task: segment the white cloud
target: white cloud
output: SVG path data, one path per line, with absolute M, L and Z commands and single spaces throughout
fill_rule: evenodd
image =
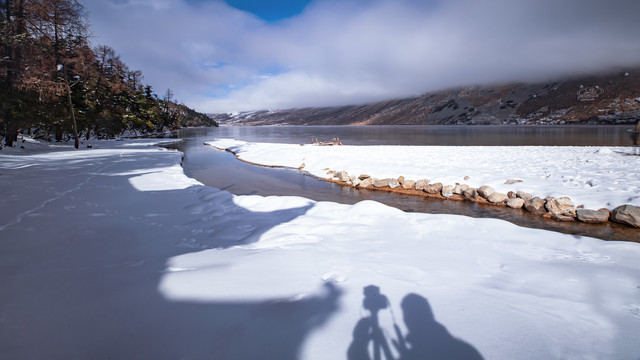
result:
M 201 111 L 212 112 L 350 104 L 412 95 L 446 87 L 476 83 L 539 79 L 566 73 L 589 72 L 612 66 L 640 65 L 640 23 L 635 19 L 640 10 L 640 3 L 621 0 L 606 1 L 586 0 L 527 0 L 515 2 L 504 0 L 457 0 L 437 3 L 400 0 L 378 0 L 363 2 L 320 0 L 313 3 L 299 16 L 276 23 L 266 23 L 252 15 L 232 8 L 219 1 L 190 7 L 181 0 L 137 0 L 118 4 L 94 0 L 88 2 L 99 43 L 105 43 L 114 47 L 131 67 L 142 70 L 146 79 L 159 93 L 171 87 L 178 98 Z

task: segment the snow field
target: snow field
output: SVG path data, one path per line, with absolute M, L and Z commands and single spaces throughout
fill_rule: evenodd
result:
M 524 191 L 540 198 L 569 196 L 576 206 L 582 205 L 586 208 L 596 210 L 602 208 L 612 209 L 619 205 L 626 204 L 640 206 L 640 156 L 630 156 L 634 149 L 630 147 L 602 148 L 598 147 L 492 146 L 469 146 L 459 147 L 437 146 L 325 146 L 255 143 L 226 139 L 220 139 L 206 143 L 212 146 L 233 151 L 241 159 L 254 163 L 297 168 L 304 163 L 304 170 L 320 178 L 329 178 L 326 168 L 336 171 L 347 171 L 350 176 L 369 175 L 376 178 L 397 178 L 401 176 L 412 180 L 427 179 L 432 183 L 440 182 L 444 185 L 466 184 L 476 188 L 488 184 L 498 192 L 506 194 L 510 191 Z M 504 184 L 509 179 L 523 180 L 514 184 Z
M 0 188 L 7 201 L 0 211 L 0 283 L 4 284 L 0 304 L 0 358 L 212 358 L 233 359 L 261 358 L 346 359 L 357 324 L 370 315 L 363 305 L 363 288 L 375 284 L 388 299 L 389 307 L 378 312 L 380 326 L 395 358 L 400 356 L 390 341 L 398 338 L 393 325 L 397 325 L 404 337 L 412 333 L 422 344 L 435 345 L 452 336 L 460 339 L 453 346 L 463 349 L 465 343 L 487 359 L 569 359 L 636 358 L 640 351 L 636 336 L 640 331 L 640 243 L 612 242 L 520 227 L 501 220 L 403 212 L 369 200 L 351 206 L 296 197 L 237 196 L 199 184 L 180 172 L 181 153 L 120 143 L 95 143 L 93 149 L 29 155 L 0 155 Z M 423 316 L 424 310 L 400 305 L 411 297 L 428 300 L 434 319 Z M 404 318 L 421 319 L 423 332 L 409 325 Z M 426 350 L 413 347 L 414 355 L 424 357 Z

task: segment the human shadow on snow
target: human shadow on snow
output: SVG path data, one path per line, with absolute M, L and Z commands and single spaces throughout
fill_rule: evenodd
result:
M 336 285 L 318 280 L 318 290 L 301 298 L 266 298 L 262 300 L 171 300 L 162 294 L 158 287 L 168 270 L 168 260 L 180 255 L 210 249 L 218 249 L 255 242 L 267 231 L 306 213 L 314 204 L 276 211 L 255 212 L 236 205 L 232 194 L 201 185 L 180 190 L 140 191 L 132 187 L 131 178 L 142 175 L 137 161 L 149 162 L 160 168 L 175 164 L 175 154 L 164 157 L 153 154 L 138 154 L 111 155 L 70 164 L 68 171 L 28 174 L 47 182 L 82 183 L 82 187 L 43 205 L 36 216 L 27 216 L 19 222 L 0 231 L 0 278 L 3 296 L 0 305 L 0 357 L 32 359 L 296 359 L 308 334 L 327 321 L 338 310 L 341 291 Z M 67 163 L 48 162 L 45 166 L 66 169 Z
M 369 316 L 362 318 L 357 322 L 353 332 L 353 339 L 347 351 L 347 360 L 364 360 L 419 359 L 423 360 L 432 359 L 481 360 L 482 356 L 474 347 L 462 340 L 453 337 L 443 325 L 436 321 L 430 305 L 427 299 L 417 294 L 411 293 L 405 296 L 401 303 L 404 323 L 408 333 L 404 335 L 392 314 L 395 339 L 386 339 L 384 330 L 380 327 L 378 318 L 380 311 L 390 311 L 390 304 L 386 296 L 380 293 L 378 286 L 371 285 L 364 288 L 363 308 L 369 312 Z M 396 350 L 397 358 L 392 352 L 389 342 L 390 340 Z

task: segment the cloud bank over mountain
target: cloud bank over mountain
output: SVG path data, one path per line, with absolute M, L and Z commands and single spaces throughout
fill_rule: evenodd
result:
M 95 42 L 113 46 L 132 67 L 142 70 L 146 80 L 160 93 L 169 88 L 188 105 L 207 112 L 222 112 L 352 104 L 415 95 L 425 92 L 454 86 L 494 82 L 542 80 L 565 74 L 583 74 L 613 67 L 640 65 L 640 24 L 637 20 L 640 3 L 623 0 L 602 1 L 590 0 L 527 0 L 515 2 L 504 0 L 465 0 L 441 1 L 375 0 L 350 1 L 324 0 L 312 1 L 300 14 L 278 21 L 267 21 L 254 14 L 234 8 L 222 1 L 146 0 L 90 0 L 86 3 L 94 28 Z

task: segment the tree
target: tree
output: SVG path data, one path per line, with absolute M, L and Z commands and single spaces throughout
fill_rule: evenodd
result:
M 180 110 L 176 105 L 173 98 L 173 92 L 168 88 L 164 97 L 161 102 L 161 106 L 162 128 L 180 128 L 180 120 L 181 114 Z
M 22 77 L 22 69 L 23 51 L 29 39 L 26 27 L 25 12 L 25 0 L 1 0 L 0 5 L 0 51 L 2 70 L 0 78 L 0 93 L 2 125 L 7 146 L 12 146 L 13 142 L 17 140 L 18 128 L 22 120 L 20 116 L 24 100 L 29 97 L 18 88 Z
M 17 140 L 18 132 L 33 129 L 48 136 L 55 133 L 55 140 L 62 140 L 72 134 L 78 149 L 80 132 L 85 131 L 87 139 L 91 136 L 114 136 L 125 130 L 148 132 L 180 127 L 186 125 L 216 125 L 208 117 L 176 102 L 170 89 L 161 100 L 149 86 L 144 85 L 141 71 L 129 69 L 112 48 L 103 45 L 92 49 L 88 43 L 88 23 L 85 16 L 85 8 L 76 0 L 0 0 L 0 139 L 10 146 Z
M 34 37 L 38 40 L 38 44 L 42 53 L 41 60 L 41 66 L 34 69 L 32 76 L 40 80 L 39 84 L 47 93 L 58 95 L 62 92 L 66 93 L 67 103 L 76 148 L 80 147 L 79 142 L 78 130 L 72 98 L 73 79 L 79 79 L 78 62 L 81 57 L 80 49 L 86 46 L 88 25 L 85 16 L 86 12 L 83 6 L 77 0 L 41 0 L 31 2 L 31 8 L 26 17 L 29 29 Z

